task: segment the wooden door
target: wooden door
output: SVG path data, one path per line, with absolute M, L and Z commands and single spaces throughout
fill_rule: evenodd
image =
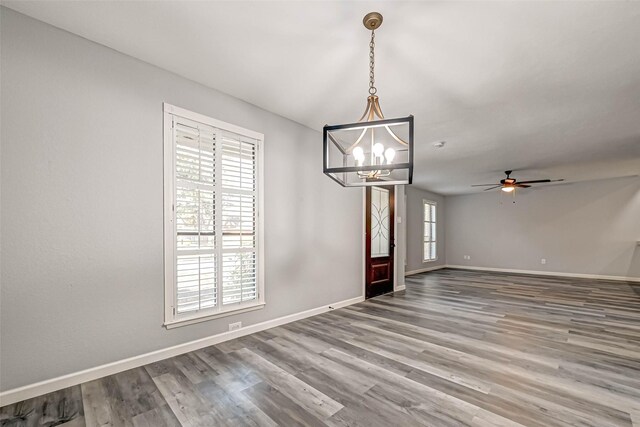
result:
M 395 218 L 394 213 L 394 186 L 376 186 L 366 188 L 366 220 L 366 255 L 365 259 L 366 265 L 365 269 L 366 279 L 365 296 L 368 298 L 394 291 L 394 250 L 395 246 L 394 233 Z

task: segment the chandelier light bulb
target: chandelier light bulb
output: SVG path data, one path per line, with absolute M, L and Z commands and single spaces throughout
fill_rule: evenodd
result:
M 362 147 L 355 147 L 353 150 L 353 155 L 356 160 L 360 160 L 360 159 L 364 160 L 364 149 L 363 151 Z
M 372 148 L 373 154 L 377 157 L 382 157 L 384 150 L 384 146 L 380 143 L 375 143 Z
M 515 188 L 512 186 L 508 186 L 506 187 L 502 187 L 501 190 L 508 193 L 514 191 Z
M 355 147 L 353 151 L 353 155 L 357 164 L 357 165 L 362 166 L 363 162 L 364 164 L 365 157 L 363 149 L 360 147 Z
M 388 164 L 391 164 L 394 158 L 396 153 L 394 149 L 392 148 L 388 148 L 385 152 L 385 157 L 387 161 Z

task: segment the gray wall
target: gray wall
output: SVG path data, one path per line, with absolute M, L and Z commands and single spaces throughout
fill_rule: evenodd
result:
M 501 192 L 493 192 L 447 197 L 446 208 L 447 264 L 459 265 L 556 272 L 633 277 L 640 277 L 640 247 L 636 243 L 640 238 L 640 177 L 624 178 L 548 186 L 528 189 L 517 193 L 515 200 Z M 470 255 L 472 260 L 464 260 L 463 255 Z M 546 258 L 547 264 L 541 265 L 541 258 Z
M 446 264 L 445 225 L 445 197 L 440 195 L 416 188 L 412 186 L 407 186 L 405 190 L 407 196 L 406 217 L 406 241 L 407 261 L 406 272 L 409 273 L 417 270 L 439 266 Z M 436 239 L 437 251 L 437 260 L 429 262 L 423 262 L 423 199 L 437 202 L 437 211 L 436 215 L 437 221 Z
M 0 389 L 6 390 L 226 331 L 230 322 L 241 320 L 247 325 L 362 295 L 362 192 L 358 189 L 343 189 L 322 174 L 321 134 L 249 104 L 9 10 L 1 8 L 1 196 L 1 318 Z M 163 101 L 265 134 L 265 237 L 266 309 L 170 330 L 163 329 L 163 199 L 162 106 Z

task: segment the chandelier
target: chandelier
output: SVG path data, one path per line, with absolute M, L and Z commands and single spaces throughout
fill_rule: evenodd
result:
M 363 24 L 371 33 L 369 57 L 369 94 L 364 114 L 357 122 L 337 125 L 325 125 L 323 129 L 323 172 L 342 186 L 349 187 L 380 185 L 394 185 L 411 184 L 413 171 L 413 116 L 389 119 L 385 119 L 381 109 L 375 85 L 375 31 L 382 24 L 383 18 L 380 13 L 371 12 L 364 17 Z

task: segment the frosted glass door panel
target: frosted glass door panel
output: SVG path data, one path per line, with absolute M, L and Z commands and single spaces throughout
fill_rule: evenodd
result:
M 376 187 L 372 187 L 371 192 L 371 258 L 389 256 L 390 243 L 389 240 L 389 191 L 385 189 Z

